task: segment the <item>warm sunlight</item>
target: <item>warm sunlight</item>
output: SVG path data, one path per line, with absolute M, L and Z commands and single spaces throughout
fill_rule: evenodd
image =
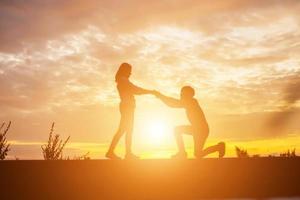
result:
M 250 199 L 300 199 L 300 0 L 221 0 L 169 0 L 165 1 L 129 0 L 0 0 L 0 189 L 1 199 L 71 199 L 140 200 Z
M 171 127 L 165 121 L 161 120 L 153 120 L 149 122 L 146 127 L 148 138 L 148 142 L 152 144 L 161 144 L 165 142 L 166 142 L 166 138 L 170 135 L 171 131 Z

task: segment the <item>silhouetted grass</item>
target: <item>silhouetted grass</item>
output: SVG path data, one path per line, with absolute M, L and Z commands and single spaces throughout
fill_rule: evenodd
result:
M 242 149 L 242 148 L 236 146 L 235 148 L 237 157 L 240 158 L 248 158 L 252 157 L 253 158 L 257 158 L 262 157 L 258 154 L 256 154 L 252 156 L 249 155 L 246 149 Z M 296 149 L 290 150 L 288 149 L 286 152 L 282 153 L 279 154 L 279 156 L 280 157 L 284 157 L 291 158 L 298 157 L 296 153 Z M 275 155 L 268 155 L 267 157 L 273 158 L 274 157 L 279 157 L 277 156 Z
M 51 128 L 48 141 L 46 145 L 42 145 L 41 147 L 43 152 L 43 156 L 45 160 L 61 160 L 63 155 L 63 150 L 70 137 L 70 135 L 63 143 L 63 140 L 61 140 L 59 135 L 57 134 L 54 135 L 53 136 L 55 123 L 53 121 Z
M 289 158 L 293 157 L 297 157 L 296 153 L 296 149 L 292 149 L 294 150 L 287 150 L 287 152 L 283 153 L 280 154 L 280 157 L 289 157 Z
M 76 156 L 71 159 L 72 158 L 67 157 L 67 160 L 90 160 L 91 159 L 89 155 L 90 152 L 88 152 L 85 154 L 80 156 Z
M 7 143 L 6 135 L 8 131 L 9 130 L 11 125 L 11 120 L 6 127 L 5 129 L 4 126 L 5 128 L 5 123 L 3 122 L 0 128 L 0 160 L 4 160 L 10 150 L 10 144 Z M 2 130 L 4 127 L 4 131 L 2 133 Z
M 249 158 L 250 157 L 247 151 L 248 150 L 245 150 L 236 146 L 235 148 L 237 157 L 240 158 Z

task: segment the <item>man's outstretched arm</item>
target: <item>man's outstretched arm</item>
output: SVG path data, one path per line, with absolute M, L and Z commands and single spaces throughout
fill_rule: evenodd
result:
M 159 92 L 155 91 L 155 93 L 154 93 L 156 97 L 163 101 L 164 103 L 170 107 L 177 108 L 183 107 L 181 101 L 177 99 L 170 97 L 164 95 Z

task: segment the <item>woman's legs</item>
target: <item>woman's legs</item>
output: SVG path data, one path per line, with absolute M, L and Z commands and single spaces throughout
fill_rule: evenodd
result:
M 132 128 L 128 128 L 128 130 L 126 132 L 125 136 L 125 140 L 126 154 L 131 154 L 132 152 L 132 132 L 133 132 Z
M 126 127 L 125 143 L 126 147 L 126 158 L 134 158 L 132 159 L 139 158 L 133 154 L 132 151 L 132 138 L 134 122 L 134 109 L 130 110 L 129 110 L 127 114 Z
M 113 138 L 109 148 L 108 153 L 113 153 L 115 148 L 123 134 L 124 134 L 124 129 L 123 131 L 122 127 L 119 127 Z
M 137 157 L 132 154 L 131 146 L 132 148 L 132 137 L 134 118 L 134 107 L 132 108 L 125 107 L 125 108 L 120 107 L 121 114 L 121 118 L 119 127 L 115 135 L 114 136 L 108 151 L 106 155 L 106 157 L 113 158 L 111 157 L 115 158 L 118 157 L 114 154 L 114 150 L 120 139 L 124 134 L 126 132 L 125 138 L 126 156 L 127 157 L 134 158 L 132 157 L 136 158 Z
M 121 159 L 117 156 L 116 156 L 114 152 L 115 148 L 119 141 L 121 137 L 122 137 L 126 130 L 126 120 L 125 112 L 124 114 L 121 110 L 121 116 L 120 123 L 118 129 L 113 138 L 108 151 L 106 154 L 107 159 L 108 158 L 115 159 Z

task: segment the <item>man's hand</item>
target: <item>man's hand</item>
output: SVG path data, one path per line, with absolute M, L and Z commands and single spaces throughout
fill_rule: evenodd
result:
M 162 101 L 167 105 L 170 107 L 178 108 L 182 108 L 183 106 L 180 100 L 175 98 L 169 97 L 164 95 L 158 91 L 156 90 L 150 91 L 152 92 L 150 93 L 154 95 Z

